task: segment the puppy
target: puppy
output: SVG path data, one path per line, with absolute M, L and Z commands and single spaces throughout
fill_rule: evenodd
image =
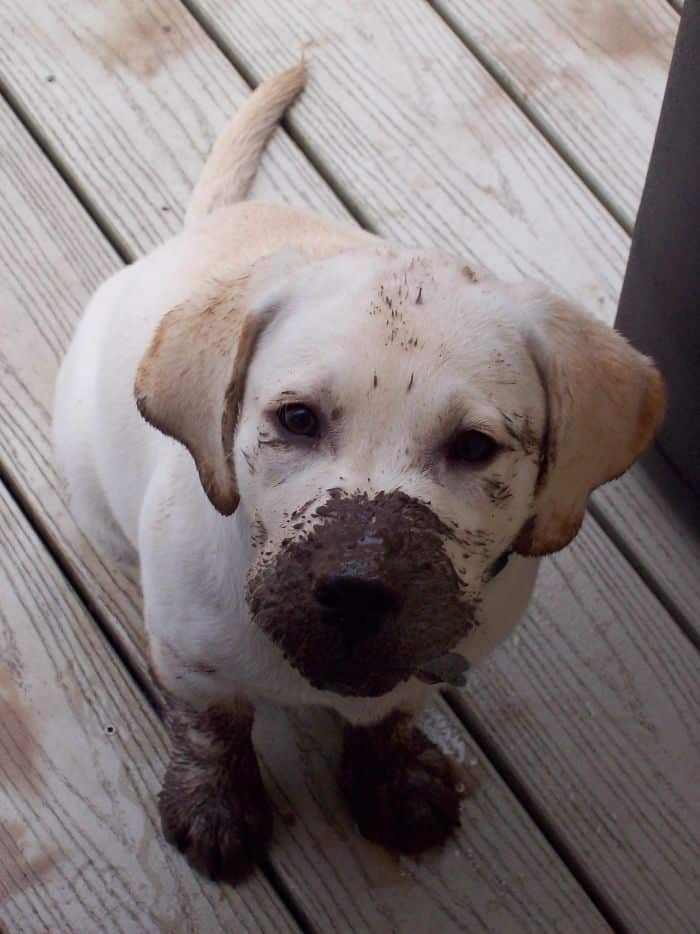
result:
M 287 206 L 243 202 L 267 138 L 306 80 L 303 64 L 261 85 L 218 140 L 192 196 L 183 232 L 102 285 L 85 312 L 59 374 L 55 404 L 55 447 L 77 520 L 96 546 L 115 559 L 139 559 L 153 672 L 165 693 L 172 754 L 159 802 L 164 832 L 197 869 L 215 878 L 240 879 L 264 851 L 271 833 L 271 812 L 250 738 L 258 700 L 329 707 L 345 721 L 341 781 L 361 833 L 386 846 L 414 853 L 443 841 L 459 821 L 458 778 L 448 759 L 412 724 L 435 683 L 454 682 L 510 632 L 527 607 L 540 556 L 563 548 L 578 531 L 591 490 L 625 471 L 651 440 L 664 410 L 665 392 L 658 370 L 619 335 L 541 284 L 504 284 L 437 250 L 407 249 Z

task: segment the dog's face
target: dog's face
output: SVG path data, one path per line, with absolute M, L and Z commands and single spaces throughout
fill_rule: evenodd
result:
M 663 386 L 652 366 L 609 329 L 553 298 L 543 287 L 511 286 L 477 276 L 462 263 L 437 253 L 399 252 L 380 247 L 359 249 L 316 262 L 287 256 L 271 264 L 243 300 L 247 309 L 234 315 L 205 352 L 220 359 L 227 331 L 237 331 L 233 377 L 230 357 L 224 374 L 201 376 L 197 407 L 183 397 L 186 385 L 170 403 L 177 425 L 162 406 L 155 412 L 157 372 L 173 365 L 164 330 L 137 386 L 140 407 L 152 422 L 188 445 L 214 504 L 226 513 L 240 499 L 253 531 L 253 558 L 248 576 L 248 601 L 254 622 L 281 648 L 289 662 L 315 687 L 347 695 L 378 696 L 414 673 L 429 681 L 436 661 L 478 625 L 480 596 L 500 555 L 511 549 L 534 555 L 558 549 L 576 533 L 590 489 L 624 470 L 647 443 L 663 410 Z M 199 422 L 184 430 L 181 411 L 196 407 Z M 207 428 L 205 415 L 218 401 L 219 419 Z M 178 387 L 177 373 L 170 372 L 169 383 Z
M 242 503 L 254 529 L 254 560 L 249 574 L 248 597 L 254 619 L 313 686 L 342 693 L 382 694 L 453 647 L 477 622 L 480 593 L 496 560 L 512 543 L 530 514 L 545 416 L 545 395 L 532 360 L 502 310 L 503 288 L 475 281 L 471 271 L 438 255 L 370 253 L 364 250 L 305 267 L 292 276 L 275 316 L 261 337 L 250 366 L 235 445 L 236 471 Z

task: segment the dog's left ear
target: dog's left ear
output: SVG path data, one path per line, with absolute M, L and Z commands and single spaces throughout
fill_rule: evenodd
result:
M 223 515 L 235 512 L 239 499 L 233 463 L 233 442 L 238 413 L 243 396 L 247 369 L 260 334 L 281 304 L 280 279 L 307 258 L 296 251 L 286 250 L 263 258 L 245 272 L 211 279 L 163 317 L 138 368 L 135 383 L 136 402 L 140 413 L 153 426 L 185 445 L 195 462 L 203 488 L 214 506 Z
M 526 340 L 546 396 L 547 414 L 533 514 L 513 545 L 523 555 L 542 555 L 562 549 L 575 535 L 582 522 L 589 494 L 598 486 L 621 475 L 635 461 L 651 441 L 663 417 L 666 400 L 665 384 L 653 361 L 635 350 L 621 335 L 580 308 L 541 289 L 530 297 Z

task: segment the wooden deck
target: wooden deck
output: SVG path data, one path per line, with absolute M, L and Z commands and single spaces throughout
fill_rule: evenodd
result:
M 0 931 L 29 932 L 436 931 L 690 934 L 700 931 L 700 557 L 696 503 L 655 452 L 620 481 L 597 493 L 583 531 L 572 546 L 546 563 L 526 622 L 458 694 L 449 690 L 425 715 L 426 728 L 468 768 L 471 783 L 460 834 L 442 851 L 417 860 L 392 858 L 357 835 L 335 788 L 336 740 L 323 715 L 267 713 L 256 726 L 256 740 L 278 815 L 268 863 L 236 889 L 205 883 L 160 837 L 155 799 L 166 756 L 165 735 L 147 687 L 138 585 L 104 563 L 81 536 L 68 513 L 51 455 L 50 410 L 55 373 L 87 297 L 106 276 L 178 230 L 189 191 L 223 122 L 259 80 L 292 63 L 304 47 L 311 62 L 311 84 L 268 150 L 254 195 L 304 205 L 406 243 L 441 245 L 506 276 L 533 274 L 556 284 L 612 323 L 681 8 L 665 0 L 490 0 L 361 0 L 72 0 L 0 1 L 0 192 L 0 515 Z

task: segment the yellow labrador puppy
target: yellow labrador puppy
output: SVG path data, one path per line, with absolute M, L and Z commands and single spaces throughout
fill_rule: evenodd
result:
M 306 80 L 303 64 L 261 85 L 218 140 L 191 199 L 184 232 L 103 284 L 86 311 L 59 374 L 55 406 L 55 446 L 77 520 L 98 547 L 115 558 L 138 557 L 154 673 L 166 695 L 173 754 L 159 799 L 164 833 L 205 874 L 234 880 L 243 876 L 270 840 L 271 812 L 250 738 L 257 700 L 331 707 L 345 720 L 341 780 L 361 832 L 377 842 L 412 853 L 442 842 L 459 820 L 458 778 L 449 761 L 412 723 L 434 684 L 453 682 L 510 632 L 526 609 L 540 556 L 563 548 L 578 531 L 590 491 L 626 470 L 649 443 L 663 415 L 665 392 L 658 370 L 614 331 L 538 283 L 506 285 L 439 251 L 404 248 L 287 206 L 243 202 L 270 131 Z

